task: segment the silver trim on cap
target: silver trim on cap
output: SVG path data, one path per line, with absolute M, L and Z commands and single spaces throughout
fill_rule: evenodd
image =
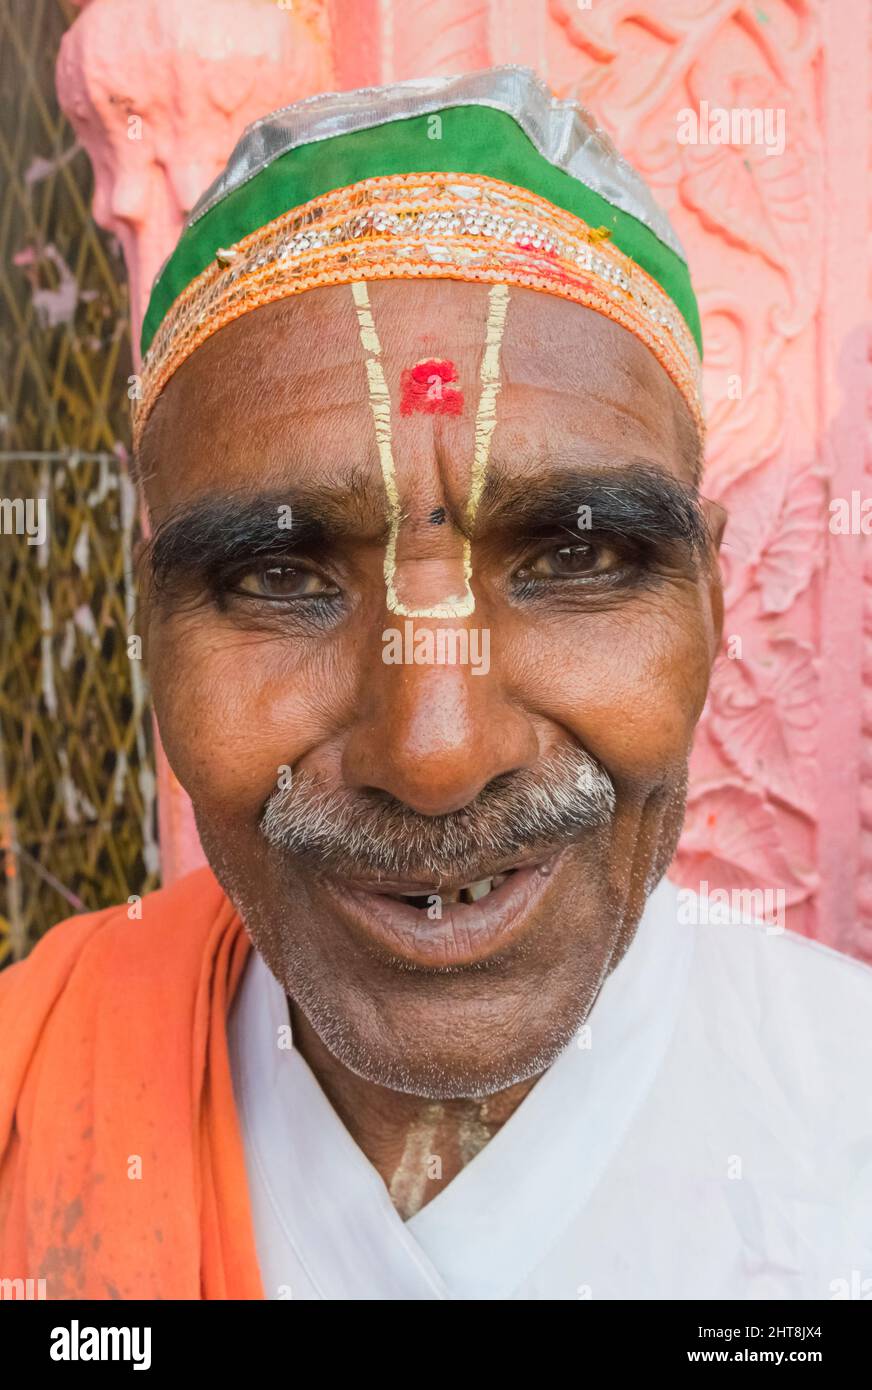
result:
M 482 104 L 512 115 L 545 159 L 644 224 L 683 260 L 687 257 L 666 215 L 636 170 L 624 159 L 589 110 L 572 101 L 555 98 L 531 68 L 505 65 L 453 77 L 433 77 L 310 97 L 270 113 L 245 128 L 223 171 L 201 196 L 185 224 L 189 228 L 232 191 L 251 179 L 273 160 L 299 146 L 453 106 Z

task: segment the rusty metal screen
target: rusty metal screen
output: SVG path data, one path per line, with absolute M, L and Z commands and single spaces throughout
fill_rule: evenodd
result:
M 126 469 L 129 434 L 128 379 L 131 373 L 127 287 L 120 248 L 96 227 L 90 215 L 92 176 L 88 159 L 59 109 L 54 92 L 54 66 L 61 35 L 76 11 L 62 0 L 0 0 L 0 605 L 0 863 L 0 966 L 24 956 L 41 934 L 62 917 L 119 902 L 157 886 L 158 866 L 151 724 L 135 622 L 133 555 L 138 525 L 135 497 Z

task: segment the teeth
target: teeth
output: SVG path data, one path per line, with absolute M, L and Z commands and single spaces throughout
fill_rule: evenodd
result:
M 440 896 L 443 904 L 472 903 L 479 901 L 488 895 L 506 881 L 512 871 L 510 870 L 475 882 L 456 890 L 445 890 L 440 893 L 435 888 L 428 891 L 430 895 Z M 426 898 L 429 894 L 403 894 L 397 896 L 408 898 Z
M 483 898 L 506 881 L 509 873 L 501 873 L 466 886 L 461 891 L 461 900 L 468 902 L 475 902 Z
M 468 902 L 475 902 L 485 897 L 491 892 L 493 885 L 493 878 L 487 878 L 465 886 L 462 892 L 463 898 Z
M 460 890 L 460 900 L 469 903 L 473 903 L 484 898 L 506 881 L 511 870 L 473 883 Z

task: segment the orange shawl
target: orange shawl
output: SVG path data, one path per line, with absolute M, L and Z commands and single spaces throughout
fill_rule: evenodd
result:
M 76 1299 L 137 1298 L 190 1299 L 263 1298 L 251 1220 L 243 1150 L 232 1088 L 225 1019 L 251 945 L 238 917 L 209 869 L 199 869 L 169 888 L 142 898 L 142 920 L 129 920 L 127 906 L 69 919 L 50 931 L 26 960 L 0 973 L 0 1278 L 46 1278 L 47 1297 Z

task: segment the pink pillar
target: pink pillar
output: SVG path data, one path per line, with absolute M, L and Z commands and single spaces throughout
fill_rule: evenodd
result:
M 94 218 L 121 240 L 130 281 L 134 347 L 138 364 L 138 341 L 151 283 L 174 244 L 190 208 L 222 168 L 244 126 L 266 112 L 334 85 L 325 18 L 319 5 L 299 0 L 290 9 L 248 0 L 91 0 L 61 41 L 56 76 L 59 101 L 91 158 L 95 173 Z M 203 862 L 190 803 L 167 763 L 158 742 L 158 807 L 163 881 L 167 883 Z
M 214 176 L 245 122 L 311 92 L 517 61 L 534 65 L 559 92 L 585 100 L 667 205 L 687 248 L 705 319 L 707 404 L 711 426 L 706 489 L 732 510 L 724 561 L 728 603 L 725 645 L 698 736 L 686 832 L 674 873 L 690 887 L 784 890 L 791 927 L 872 960 L 872 563 L 862 535 L 831 531 L 829 502 L 872 487 L 869 421 L 869 11 L 819 0 L 761 0 L 756 6 L 697 0 L 666 6 L 647 0 L 427 0 L 296 0 L 281 7 L 242 0 L 92 0 L 66 36 L 57 66 L 60 99 L 95 164 L 95 218 L 121 238 L 127 257 L 137 330 L 151 278 L 173 243 L 186 209 Z M 200 858 L 187 801 L 161 762 L 161 836 L 167 880 Z M 683 112 L 759 111 L 770 123 L 757 143 L 683 143 L 678 137 Z

